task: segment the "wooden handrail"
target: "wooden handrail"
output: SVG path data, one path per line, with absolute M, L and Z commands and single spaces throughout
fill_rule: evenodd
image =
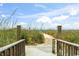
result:
M 63 42 L 63 43 L 71 45 L 78 47 L 79 47 L 79 44 L 69 42 L 61 39 L 57 39 L 57 41 Z
M 1 55 L 6 56 L 24 56 L 25 54 L 25 39 L 22 39 L 18 41 L 13 43 L 0 48 L 0 56 L 3 56 Z
M 54 44 L 53 48 L 54 46 L 53 50 L 56 55 L 57 53 L 57 56 L 75 56 L 79 55 L 79 44 L 73 43 L 59 39 L 54 39 L 52 40 L 57 43 L 52 43 Z
M 26 39 L 21 39 L 23 40 L 20 40 L 11 44 L 7 45 L 3 47 L 0 47 L 0 52 L 5 50 L 9 48 L 18 44 L 19 43 L 24 41 Z

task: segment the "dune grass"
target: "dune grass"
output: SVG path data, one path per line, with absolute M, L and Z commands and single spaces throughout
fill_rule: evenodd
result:
M 79 30 L 63 30 L 61 36 L 62 39 L 70 42 L 79 44 Z M 55 37 L 56 39 L 57 31 L 58 30 L 47 30 L 44 32 Z
M 27 39 L 26 40 L 26 44 L 29 45 L 36 44 L 40 44 L 44 42 L 44 38 L 43 34 L 42 34 L 37 30 L 22 30 L 21 34 L 21 38 Z

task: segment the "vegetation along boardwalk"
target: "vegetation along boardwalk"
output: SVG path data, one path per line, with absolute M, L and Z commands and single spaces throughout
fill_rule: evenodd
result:
M 52 44 L 51 46 L 52 42 L 51 40 L 54 38 L 52 37 L 51 36 L 47 34 L 43 34 L 45 39 L 45 43 L 36 45 L 34 46 L 26 46 L 26 50 L 25 48 L 26 52 L 26 56 L 57 56 L 54 54 L 52 54 Z M 50 45 L 49 43 L 50 41 Z

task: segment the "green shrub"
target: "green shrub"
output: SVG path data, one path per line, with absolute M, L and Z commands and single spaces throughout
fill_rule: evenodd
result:
M 21 37 L 22 38 L 26 39 L 26 44 L 37 44 L 35 43 L 39 44 L 44 42 L 44 38 L 42 34 L 38 31 L 34 30 L 22 30 Z

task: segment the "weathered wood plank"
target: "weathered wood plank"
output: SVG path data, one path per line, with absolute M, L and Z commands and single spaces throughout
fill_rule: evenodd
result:
M 3 56 L 20 56 L 21 54 L 25 55 L 25 39 L 21 39 L 23 40 L 20 40 L 14 43 L 8 45 L 0 48 L 0 55 Z M 21 46 L 20 47 L 20 45 L 21 45 Z M 21 52 L 21 50 L 22 50 L 22 51 Z

